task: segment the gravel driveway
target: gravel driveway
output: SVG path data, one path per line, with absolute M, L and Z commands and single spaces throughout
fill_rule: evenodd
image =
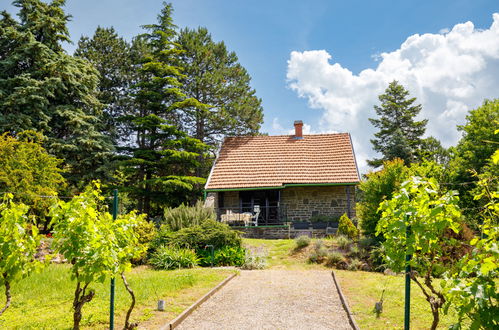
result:
M 183 321 L 177 329 L 352 329 L 348 322 L 347 315 L 343 309 L 330 272 L 326 271 L 306 270 L 302 271 L 292 270 L 261 270 L 259 271 L 243 271 Z

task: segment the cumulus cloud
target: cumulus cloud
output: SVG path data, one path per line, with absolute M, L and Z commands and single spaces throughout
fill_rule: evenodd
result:
M 324 50 L 318 50 L 299 52 L 295 51 L 291 52 L 287 70 L 288 86 L 301 97 L 306 98 L 311 108 L 323 110 L 323 115 L 320 121 L 319 131 L 351 132 L 361 172 L 367 172 L 366 160 L 375 156 L 369 141 L 375 131 L 367 118 L 376 116 L 372 106 L 378 103 L 377 96 L 385 90 L 389 82 L 397 80 L 404 85 L 423 107 L 420 118 L 429 118 L 426 136 L 435 136 L 447 147 L 456 143 L 460 136 L 456 129 L 456 125 L 464 123 L 467 112 L 481 104 L 485 98 L 499 98 L 499 13 L 495 13 L 490 28 L 483 30 L 475 29 L 472 22 L 458 24 L 449 30 L 443 30 L 438 34 L 411 35 L 394 51 L 379 54 L 380 58 L 376 69 L 365 69 L 356 75 L 338 63 L 331 64 L 332 56 Z

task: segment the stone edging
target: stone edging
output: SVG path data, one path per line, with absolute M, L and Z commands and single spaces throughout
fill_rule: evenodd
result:
M 179 325 L 182 321 L 199 307 L 203 303 L 219 290 L 227 283 L 237 275 L 237 273 L 234 273 L 226 278 L 202 297 L 195 302 L 189 307 L 185 310 L 173 320 L 166 325 L 161 328 L 161 330 L 169 330 L 173 329 Z
M 334 271 L 332 271 L 332 276 L 343 307 L 348 317 L 350 325 L 351 325 L 354 330 L 360 330 L 353 317 L 352 313 L 350 309 L 347 301 L 341 290 L 339 283 L 336 278 L 335 275 Z

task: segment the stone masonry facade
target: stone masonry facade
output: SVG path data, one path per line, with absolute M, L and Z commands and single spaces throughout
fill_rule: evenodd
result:
M 355 186 L 322 186 L 323 187 L 288 187 L 282 190 L 281 195 L 281 205 L 286 209 L 288 221 L 307 221 L 313 216 L 318 215 L 322 215 L 338 217 L 346 213 L 352 218 L 355 217 Z
M 355 186 L 310 186 L 308 187 L 288 187 L 281 190 L 281 206 L 285 211 L 288 221 L 307 221 L 312 217 L 316 215 L 321 215 L 339 217 L 345 213 L 351 218 L 355 217 Z M 226 191 L 224 194 L 224 208 L 239 209 L 239 191 Z M 208 197 L 214 199 L 214 206 L 219 208 L 218 193 L 209 192 Z

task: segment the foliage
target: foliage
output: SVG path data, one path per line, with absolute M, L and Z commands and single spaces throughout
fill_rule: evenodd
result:
M 347 262 L 345 257 L 341 252 L 337 251 L 332 251 L 327 254 L 326 259 L 326 263 L 325 261 L 326 266 L 330 267 L 334 267 L 339 269 L 343 269 L 346 268 Z
M 303 235 L 296 238 L 295 239 L 295 249 L 301 249 L 309 245 L 311 241 L 310 237 L 305 235 Z
M 485 172 L 491 157 L 497 149 L 499 142 L 499 134 L 495 134 L 499 121 L 499 99 L 495 100 L 487 100 L 478 108 L 470 111 L 466 117 L 467 123 L 457 128 L 462 132 L 462 137 L 456 147 L 452 148 L 452 158 L 450 163 L 451 177 L 451 181 L 456 184 L 454 189 L 458 190 L 460 195 L 460 206 L 465 209 L 471 209 L 464 211 L 468 218 L 476 218 L 476 213 L 473 208 L 484 206 L 479 201 L 474 199 L 470 183 L 478 181 L 475 173 L 481 174 Z M 495 172 L 494 175 L 499 176 L 499 172 Z
M 71 278 L 77 281 L 73 306 L 74 312 L 74 328 L 78 328 L 82 317 L 82 306 L 93 299 L 96 292 L 88 287 L 93 282 L 103 283 L 107 276 L 115 276 L 129 268 L 131 259 L 139 257 L 147 247 L 139 243 L 139 238 L 135 229 L 144 221 L 144 216 L 138 216 L 134 213 L 119 216 L 114 222 L 107 209 L 97 181 L 87 187 L 83 193 L 67 202 L 59 201 L 53 208 L 50 214 L 52 218 L 53 234 L 54 239 L 52 245 L 55 252 L 62 254 L 71 264 Z
M 176 38 L 176 42 L 182 51 L 179 55 L 179 66 L 183 68 L 183 76 L 179 79 L 183 86 L 183 92 L 189 97 L 197 100 L 202 104 L 195 104 L 182 110 L 182 125 L 189 135 L 211 146 L 213 152 L 224 136 L 248 135 L 257 133 L 263 121 L 263 111 L 260 99 L 256 97 L 255 91 L 250 85 L 251 78 L 244 67 L 239 63 L 235 53 L 228 51 L 224 42 L 214 42 L 206 28 L 200 27 L 196 29 L 185 28 L 181 30 Z M 201 163 L 197 173 L 198 176 L 207 176 L 209 172 L 210 162 L 200 157 Z
M 352 240 L 347 237 L 343 235 L 337 235 L 334 240 L 337 245 L 340 249 L 347 250 L 348 250 L 351 244 L 352 244 Z
M 351 271 L 353 271 L 362 270 L 364 266 L 364 263 L 360 260 L 356 258 L 352 258 L 348 263 L 347 269 Z
M 14 197 L 14 201 L 22 202 L 30 207 L 29 212 L 43 221 L 52 202 L 51 198 L 46 198 L 41 196 L 57 196 L 58 192 L 64 187 L 65 181 L 61 174 L 62 170 L 59 167 L 61 161 L 47 152 L 42 146 L 44 138 L 41 134 L 33 131 L 19 132 L 16 138 L 5 133 L 0 136 L 0 190 L 12 192 Z
M 123 38 L 119 37 L 114 28 L 103 28 L 99 26 L 96 30 L 91 38 L 82 36 L 78 42 L 78 46 L 74 53 L 74 56 L 84 59 L 91 63 L 99 73 L 99 81 L 97 97 L 104 106 L 102 116 L 102 120 L 101 131 L 110 137 L 114 145 L 118 145 L 118 143 L 129 143 L 129 137 L 130 129 L 125 124 L 126 116 L 133 112 L 134 102 L 132 95 L 132 85 L 138 78 L 137 71 L 133 64 L 134 61 L 133 50 L 130 44 Z
M 239 246 L 225 246 L 214 250 L 213 259 L 213 266 L 241 266 L 245 263 L 246 249 Z M 210 266 L 212 261 L 211 256 L 211 252 L 210 248 L 196 250 L 197 255 L 200 256 L 200 266 Z
M 66 24 L 70 17 L 63 12 L 64 1 L 53 1 L 49 3 L 39 0 L 17 0 L 12 3 L 19 8 L 19 23 L 4 11 L 0 20 L 0 48 L 2 52 L 0 60 L 0 126 L 3 132 L 17 133 L 26 130 L 33 130 L 44 133 L 47 137 L 45 144 L 47 151 L 64 161 L 65 175 L 72 185 L 77 186 L 99 177 L 104 178 L 107 174 L 105 167 L 113 149 L 109 139 L 100 132 L 101 105 L 96 97 L 98 80 L 97 71 L 85 60 L 67 55 L 60 43 L 70 41 Z
M 199 260 L 194 250 L 170 247 L 166 246 L 162 246 L 157 249 L 149 260 L 149 263 L 156 269 L 168 270 L 172 269 L 189 268 L 195 267 L 198 264 Z
M 338 234 L 344 235 L 351 239 L 357 239 L 359 235 L 359 231 L 345 213 L 340 217 L 339 221 Z
M 387 199 L 391 199 L 393 194 L 397 191 L 400 185 L 407 177 L 408 170 L 404 165 L 403 161 L 399 159 L 383 162 L 383 169 L 379 171 L 367 174 L 366 179 L 361 182 L 359 188 L 361 192 L 360 197 L 360 201 L 357 205 L 357 214 L 360 219 L 360 227 L 364 235 L 379 240 L 383 239 L 375 236 L 376 226 L 380 218 L 381 214 L 378 209 L 381 202 Z
M 200 225 L 184 228 L 176 232 L 170 231 L 167 227 L 163 226 L 159 230 L 157 235 L 151 243 L 151 249 L 154 250 L 160 246 L 164 245 L 193 249 L 197 251 L 203 249 L 208 245 L 213 245 L 214 249 L 218 249 L 227 246 L 236 247 L 240 247 L 242 240 L 239 232 L 233 230 L 226 224 L 211 220 L 207 220 Z
M 165 208 L 164 213 L 164 220 L 161 222 L 166 225 L 170 230 L 175 231 L 185 228 L 200 224 L 207 220 L 216 220 L 216 216 L 214 212 L 213 208 L 204 207 L 203 201 L 198 200 L 195 205 L 189 206 L 182 204 L 176 208 Z
M 197 139 L 190 137 L 182 128 L 181 115 L 186 108 L 206 106 L 193 98 L 188 98 L 182 91 L 182 85 L 179 80 L 184 76 L 176 62 L 181 52 L 174 40 L 176 32 L 172 20 L 172 6 L 166 3 L 158 18 L 157 24 L 144 25 L 146 32 L 138 37 L 136 43 L 142 46 L 142 55 L 138 64 L 139 80 L 134 87 L 135 112 L 127 116 L 125 125 L 131 127 L 132 135 L 136 137 L 135 143 L 123 149 L 123 160 L 120 164 L 130 181 L 124 188 L 138 202 L 137 209 L 151 217 L 160 216 L 165 206 L 178 206 L 183 202 L 196 200 L 201 192 L 201 186 L 207 180 L 196 175 L 196 170 L 199 166 L 199 157 L 206 149 L 206 145 Z
M 336 216 L 318 215 L 314 215 L 316 216 L 312 216 L 309 220 L 311 222 L 329 222 L 338 223 L 339 218 Z
M 371 160 L 367 161 L 370 166 L 377 167 L 381 166 L 384 161 L 400 158 L 407 164 L 415 162 L 418 152 L 422 144 L 421 136 L 425 133 L 426 125 L 428 120 L 416 121 L 414 119 L 420 112 L 422 108 L 421 105 L 412 105 L 417 98 L 408 98 L 409 92 L 401 85 L 396 81 L 392 81 L 383 94 L 379 95 L 380 106 L 375 105 L 374 108 L 379 119 L 369 118 L 370 122 L 379 130 L 371 141 L 374 150 L 382 154 L 381 158 Z
M 418 154 L 417 158 L 421 160 L 431 161 L 444 166 L 448 165 L 450 158 L 450 151 L 442 146 L 440 141 L 431 135 L 430 137 L 421 140 L 421 146 L 419 150 L 418 149 Z
M 267 267 L 267 260 L 268 256 L 264 249 L 260 249 L 256 250 L 252 249 L 246 249 L 244 263 L 241 267 L 241 268 L 246 270 L 263 269 Z
M 28 206 L 21 203 L 18 204 L 12 201 L 13 196 L 10 193 L 5 195 L 3 202 L 0 207 L 0 285 L 5 287 L 6 304 L 0 311 L 1 316 L 10 305 L 11 301 L 11 293 L 10 288 L 12 284 L 29 275 L 36 267 L 39 263 L 34 258 L 40 239 L 36 226 L 28 224 Z
M 485 200 L 485 211 L 481 213 L 483 222 L 480 227 L 482 234 L 482 238 L 474 238 L 470 243 L 473 248 L 472 252 L 459 261 L 455 271 L 449 273 L 449 277 L 445 284 L 445 291 L 448 302 L 445 309 L 451 307 L 456 310 L 459 318 L 458 323 L 454 325 L 453 329 L 462 329 L 463 321 L 467 319 L 471 322 L 470 329 L 494 329 L 499 327 L 499 296 L 497 279 L 499 275 L 499 202 L 499 185 L 496 179 L 486 174 L 481 176 L 478 184 L 479 190 L 474 198 Z M 492 158 L 492 166 L 499 166 L 499 159 Z M 494 153 L 499 154 L 499 150 Z
M 457 205 L 458 201 L 457 193 L 452 191 L 441 193 L 440 188 L 435 179 L 430 178 L 427 182 L 418 177 L 412 177 L 411 179 L 403 183 L 398 194 L 391 199 L 383 202 L 380 206 L 382 216 L 377 226 L 377 234 L 383 234 L 385 238 L 384 246 L 386 255 L 386 260 L 388 267 L 396 272 L 401 272 L 408 266 L 417 271 L 424 280 L 422 283 L 415 272 L 410 272 L 411 279 L 419 286 L 430 305 L 433 316 L 433 321 L 431 329 L 436 329 L 439 321 L 439 311 L 445 302 L 445 297 L 434 285 L 432 280 L 434 268 L 444 253 L 444 247 L 456 245 L 456 240 L 446 238 L 444 234 L 446 230 L 451 230 L 455 233 L 459 233 L 459 222 L 461 214 Z M 410 260 L 406 261 L 407 254 L 413 256 Z
M 323 241 L 321 240 L 317 240 L 314 244 L 313 250 L 310 253 L 308 257 L 308 261 L 311 263 L 321 263 L 325 260 L 328 253 Z

